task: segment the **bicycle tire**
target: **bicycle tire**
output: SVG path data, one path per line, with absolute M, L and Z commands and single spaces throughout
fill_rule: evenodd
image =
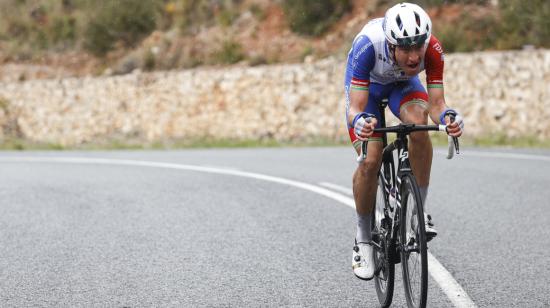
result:
M 426 239 L 423 208 L 417 183 L 413 175 L 409 174 L 402 178 L 401 192 L 400 239 L 400 250 L 402 266 L 403 282 L 405 290 L 405 295 L 408 307 L 413 308 L 422 308 L 426 307 L 427 298 L 428 280 L 427 245 Z
M 374 263 L 376 266 L 374 281 L 376 291 L 380 305 L 384 308 L 390 306 L 393 298 L 395 274 L 395 264 L 391 262 L 388 254 L 388 250 L 395 246 L 390 245 L 390 226 L 387 226 L 388 222 L 387 219 L 385 222 L 386 226 L 382 226 L 382 219 L 384 216 L 384 210 L 388 198 L 387 193 L 384 188 L 384 184 L 381 173 L 379 174 L 378 181 L 378 187 L 375 206 L 372 217 L 374 231 L 378 233 L 376 241 L 381 247 L 382 251 L 375 248 L 374 255 Z

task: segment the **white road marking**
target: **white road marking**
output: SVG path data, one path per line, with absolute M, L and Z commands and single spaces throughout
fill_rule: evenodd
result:
M 350 196 L 353 196 L 353 192 L 351 188 L 347 187 L 344 187 L 336 184 L 325 182 L 321 182 L 318 184 L 324 187 L 338 191 Z
M 238 168 L 226 166 L 207 165 L 200 165 L 200 166 L 208 168 L 213 168 L 217 169 L 228 170 L 239 171 L 240 169 Z
M 430 274 L 450 300 L 456 307 L 465 308 L 473 308 L 477 307 L 460 285 L 436 258 L 429 252 L 427 252 L 429 265 L 428 269 Z M 320 185 L 339 191 L 343 191 L 344 193 L 353 194 L 351 189 L 338 185 L 326 182 L 321 182 Z
M 355 209 L 355 205 L 353 199 L 321 187 L 303 182 L 272 176 L 256 173 L 210 167 L 205 167 L 172 163 L 132 160 L 76 157 L 0 157 L 0 162 L 23 162 L 56 163 L 95 164 L 136 166 L 182 170 L 196 171 L 200 172 L 238 176 L 278 183 L 295 187 L 310 191 L 327 197 Z M 429 264 L 429 272 L 453 304 L 457 307 L 477 307 L 459 284 L 445 268 L 439 263 L 435 257 L 428 252 Z
M 470 298 L 467 294 L 458 283 L 452 276 L 434 256 L 430 253 L 428 253 L 428 267 L 431 277 L 436 281 L 452 303 L 457 307 L 468 307 L 473 308 L 477 307 Z
M 1 157 L 0 162 L 23 162 L 68 163 L 89 164 L 122 165 L 148 167 L 195 171 L 208 173 L 223 174 L 245 177 L 283 184 L 296 187 L 316 193 L 327 197 L 349 206 L 355 208 L 354 201 L 347 197 L 315 185 L 297 181 L 256 173 L 220 168 L 159 162 L 134 160 L 114 159 L 94 158 L 72 157 Z

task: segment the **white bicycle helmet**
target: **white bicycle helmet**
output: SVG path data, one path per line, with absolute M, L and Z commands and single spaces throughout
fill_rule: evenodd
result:
M 407 3 L 400 3 L 387 10 L 384 20 L 383 27 L 386 39 L 390 44 L 398 46 L 410 46 L 429 42 L 432 24 L 429 16 L 421 7 L 415 4 Z

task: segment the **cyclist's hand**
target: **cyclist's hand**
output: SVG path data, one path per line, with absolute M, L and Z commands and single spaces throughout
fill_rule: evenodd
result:
M 364 141 L 368 140 L 369 136 L 370 138 L 374 132 L 377 123 L 377 119 L 376 118 L 372 116 L 367 114 L 363 114 L 363 116 L 357 117 L 355 118 L 357 118 L 354 122 L 354 132 L 356 136 L 359 140 Z
M 444 121 L 447 126 L 447 131 L 448 135 L 455 137 L 459 137 L 462 135 L 464 128 L 464 123 L 463 119 L 461 115 L 455 111 L 451 109 L 449 109 L 443 112 L 442 116 L 444 117 Z M 451 120 L 453 117 L 455 121 L 451 122 Z

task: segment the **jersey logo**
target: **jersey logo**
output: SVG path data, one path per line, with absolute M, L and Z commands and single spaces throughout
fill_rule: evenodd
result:
M 357 61 L 361 55 L 367 51 L 371 46 L 373 46 L 372 42 L 368 42 L 367 44 L 360 49 L 354 58 L 354 60 L 356 60 Z
M 440 42 L 438 42 L 434 44 L 433 47 L 435 50 L 441 54 L 443 54 L 443 50 L 440 44 L 438 43 Z

